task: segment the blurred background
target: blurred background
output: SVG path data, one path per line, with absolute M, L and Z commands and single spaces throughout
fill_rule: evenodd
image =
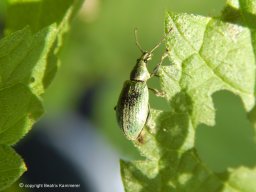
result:
M 73 22 L 66 42 L 63 48 L 61 56 L 62 65 L 53 82 L 44 96 L 46 113 L 34 127 L 30 133 L 15 146 L 16 150 L 25 160 L 28 170 L 17 183 L 7 190 L 13 192 L 23 190 L 18 187 L 18 183 L 36 184 L 40 183 L 57 184 L 61 183 L 80 184 L 80 188 L 74 188 L 73 191 L 90 192 L 123 192 L 119 168 L 119 159 L 135 159 L 140 158 L 137 151 L 130 142 L 126 140 L 116 123 L 114 108 L 124 81 L 129 78 L 129 73 L 140 54 L 135 44 L 134 35 L 134 27 L 139 28 L 139 39 L 143 49 L 150 50 L 160 40 L 164 33 L 164 20 L 166 11 L 185 12 L 209 16 L 216 16 L 220 14 L 225 2 L 224 0 L 215 1 L 211 0 L 130 0 L 86 0 L 79 13 Z M 197 132 L 196 145 L 200 156 L 209 167 L 218 172 L 225 170 L 228 166 L 235 167 L 240 165 L 253 166 L 256 161 L 256 149 L 253 139 L 253 130 L 247 119 L 240 99 L 228 92 L 219 92 L 213 96 L 217 114 L 215 127 L 200 126 Z M 6 4 L 0 0 L 0 28 L 4 23 L 4 17 L 6 13 Z M 162 105 L 154 95 L 150 95 L 150 106 L 157 108 Z M 152 63 L 156 63 L 159 59 L 164 50 L 164 46 L 156 51 Z M 55 187 L 52 191 L 64 191 Z M 36 188 L 25 191 L 38 191 Z M 154 80 L 150 84 L 155 84 Z

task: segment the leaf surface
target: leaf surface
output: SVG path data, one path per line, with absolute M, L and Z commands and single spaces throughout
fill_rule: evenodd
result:
M 8 0 L 8 11 L 5 31 L 6 35 L 0 42 L 0 136 L 0 190 L 6 188 L 17 180 L 26 169 L 25 164 L 21 158 L 10 146 L 18 142 L 32 127 L 32 126 L 44 112 L 41 95 L 45 92 L 45 90 L 52 80 L 56 72 L 58 63 L 58 53 L 63 41 L 63 35 L 68 29 L 69 24 L 74 15 L 83 1 L 81 0 L 70 0 L 66 1 L 54 0 L 40 0 L 34 1 L 22 0 Z
M 126 192 L 154 192 L 170 192 L 174 191 L 191 192 L 203 192 L 207 191 L 211 192 L 252 192 L 256 191 L 256 186 L 255 182 L 256 176 L 256 172 L 255 168 L 248 168 L 243 166 L 236 168 L 228 169 L 222 173 L 216 173 L 207 167 L 197 154 L 194 144 L 196 127 L 202 123 L 213 126 L 215 123 L 215 114 L 216 110 L 213 105 L 212 94 L 218 91 L 227 90 L 239 96 L 243 103 L 245 110 L 248 112 L 253 109 L 255 102 L 254 94 L 255 80 L 255 58 L 252 33 L 250 28 L 234 23 L 226 22 L 218 18 L 205 17 L 182 13 L 168 13 L 166 17 L 166 31 L 173 30 L 167 36 L 167 45 L 169 60 L 169 65 L 160 67 L 159 72 L 162 90 L 166 93 L 165 98 L 170 104 L 170 112 L 151 109 L 150 119 L 143 133 L 143 143 L 134 143 L 146 160 L 133 161 L 129 162 L 121 160 L 121 172 Z

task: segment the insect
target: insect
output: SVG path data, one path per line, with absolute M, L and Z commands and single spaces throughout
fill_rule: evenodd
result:
M 141 57 L 137 60 L 136 64 L 132 70 L 130 74 L 130 80 L 125 81 L 116 106 L 115 108 L 116 112 L 116 117 L 119 125 L 128 139 L 133 141 L 138 140 L 140 135 L 143 128 L 146 123 L 149 116 L 149 93 L 147 83 L 148 79 L 155 75 L 164 58 L 168 55 L 167 54 L 163 56 L 160 63 L 155 67 L 154 71 L 150 74 L 147 68 L 147 63 L 151 60 L 153 51 L 158 48 L 164 39 L 164 38 L 150 51 L 144 51 L 138 42 L 137 35 L 137 30 L 135 30 L 135 34 L 136 44 L 139 49 L 142 53 Z M 151 88 L 156 94 L 157 91 Z

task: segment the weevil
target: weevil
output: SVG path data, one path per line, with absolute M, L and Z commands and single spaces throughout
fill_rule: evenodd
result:
M 168 55 L 167 54 L 162 57 L 161 61 L 155 68 L 151 74 L 149 72 L 147 68 L 147 63 L 151 60 L 153 51 L 158 48 L 164 39 L 164 38 L 150 51 L 144 51 L 138 42 L 137 35 L 137 30 L 135 30 L 135 34 L 136 44 L 142 53 L 141 57 L 137 60 L 136 64 L 132 70 L 130 74 L 130 79 L 124 82 L 124 84 L 118 100 L 117 104 L 115 108 L 117 121 L 120 127 L 128 139 L 133 141 L 138 140 L 141 133 L 148 119 L 150 110 L 149 105 L 149 89 L 147 85 L 147 81 L 153 76 L 155 75 L 164 58 Z M 151 89 L 156 93 L 157 92 L 155 89 Z

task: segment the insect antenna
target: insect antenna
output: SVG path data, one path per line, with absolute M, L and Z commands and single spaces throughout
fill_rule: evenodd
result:
M 143 49 L 140 44 L 138 40 L 138 36 L 137 32 L 138 34 L 138 29 L 136 28 L 135 27 L 134 32 L 136 44 L 139 49 L 142 53 L 144 53 L 147 51 L 143 50 Z
M 168 35 L 172 30 L 172 27 L 166 34 L 165 36 L 164 34 L 163 36 L 159 42 L 150 52 L 151 53 L 157 49 L 163 42 L 164 41 L 167 34 Z

